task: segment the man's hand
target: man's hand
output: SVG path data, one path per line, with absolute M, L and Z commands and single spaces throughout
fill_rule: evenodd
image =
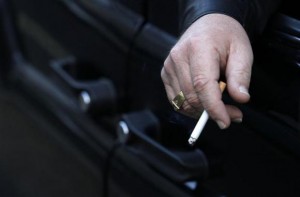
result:
M 221 99 L 222 95 L 218 84 L 221 74 L 226 78 L 227 89 L 231 97 L 236 101 L 242 103 L 247 102 L 250 98 L 248 91 L 251 74 L 251 69 L 253 61 L 253 53 L 249 39 L 244 29 L 239 22 L 228 16 L 221 14 L 209 14 L 200 18 L 191 25 L 185 32 L 174 47 L 173 47 L 165 61 L 164 66 L 161 72 L 161 76 L 164 83 L 168 98 L 171 101 L 181 90 L 186 98 L 179 112 L 198 119 L 202 110 L 205 109 L 213 120 L 215 120 L 221 129 L 227 128 L 231 121 L 242 122 L 242 112 L 236 107 L 224 104 Z

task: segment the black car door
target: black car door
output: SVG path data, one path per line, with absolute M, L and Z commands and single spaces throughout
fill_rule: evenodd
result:
M 221 132 L 212 121 L 209 121 L 196 147 L 188 147 L 187 140 L 195 121 L 174 112 L 168 103 L 160 76 L 160 72 L 164 59 L 180 34 L 178 27 L 180 1 L 88 0 L 30 0 L 24 1 L 14 0 L 9 2 L 9 9 L 3 9 L 2 28 L 2 49 L 5 49 L 2 56 L 2 88 L 3 130 L 7 132 L 4 137 L 14 142 L 21 132 L 24 139 L 20 145 L 4 147 L 5 154 L 21 153 L 13 147 L 24 147 L 25 152 L 22 157 L 3 157 L 7 161 L 3 169 L 9 169 L 7 176 L 11 187 L 21 188 L 19 193 L 9 187 L 6 192 L 19 196 L 202 196 L 239 196 L 280 195 L 299 192 L 296 186 L 290 183 L 299 180 L 298 161 L 300 140 L 296 128 L 273 114 L 271 110 L 255 104 L 240 106 L 244 113 L 244 123 L 240 125 L 232 125 L 228 132 Z M 257 103 L 265 104 L 261 98 L 263 86 L 267 80 L 263 71 L 254 70 L 254 87 L 261 87 L 253 90 Z M 224 100 L 228 103 L 232 102 L 225 93 Z M 19 120 L 18 127 L 12 127 L 15 120 Z M 290 178 L 284 182 L 280 177 Z

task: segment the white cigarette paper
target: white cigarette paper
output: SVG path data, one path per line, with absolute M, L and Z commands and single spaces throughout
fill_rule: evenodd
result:
M 199 137 L 203 130 L 206 124 L 208 119 L 209 119 L 209 116 L 206 110 L 204 110 L 197 123 L 188 141 L 190 145 L 194 145 L 196 141 Z M 221 81 L 219 84 L 221 92 L 223 92 L 225 89 L 226 85 L 227 84 Z

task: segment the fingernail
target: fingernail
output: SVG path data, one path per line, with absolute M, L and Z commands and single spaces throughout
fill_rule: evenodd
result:
M 249 96 L 250 96 L 248 90 L 245 86 L 240 86 L 239 89 L 240 92 Z
M 225 126 L 224 122 L 217 120 L 216 122 L 218 125 L 220 129 L 225 129 L 226 128 L 226 124 Z
M 242 118 L 239 118 L 231 120 L 236 123 L 242 123 L 243 119 Z

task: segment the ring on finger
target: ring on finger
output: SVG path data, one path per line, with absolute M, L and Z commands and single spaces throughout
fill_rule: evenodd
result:
M 175 111 L 181 110 L 180 109 L 182 106 L 185 100 L 185 97 L 182 91 L 180 91 L 174 98 L 171 102 L 172 105 Z

